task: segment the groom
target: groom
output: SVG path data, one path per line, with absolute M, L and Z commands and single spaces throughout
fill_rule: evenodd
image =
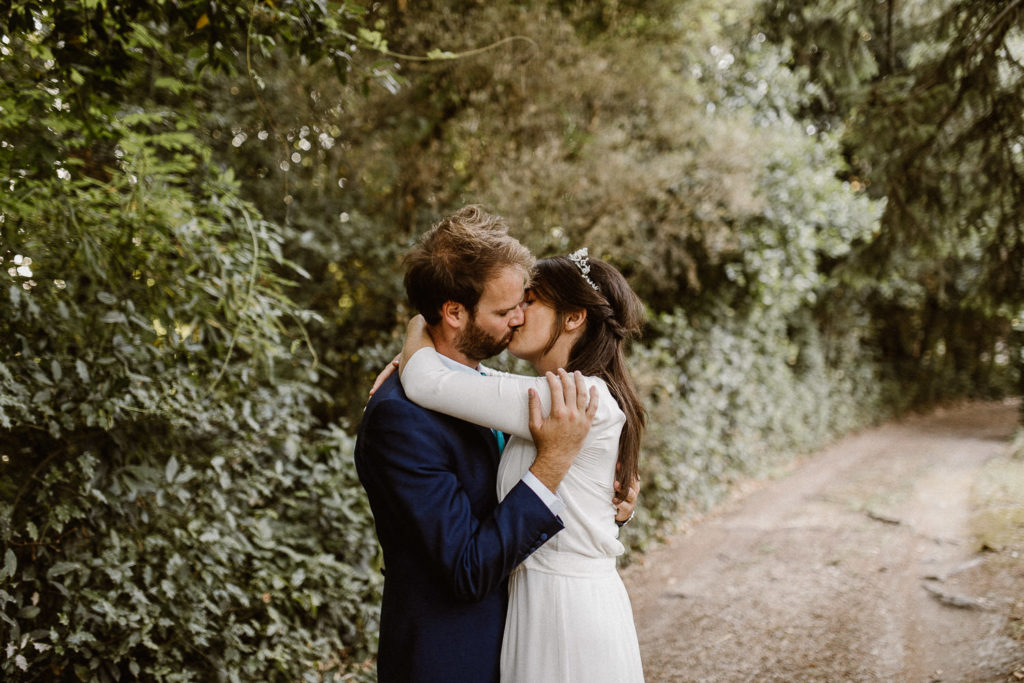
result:
M 499 504 L 495 486 L 500 449 L 491 430 L 418 407 L 406 398 L 396 372 L 381 385 L 366 407 L 356 443 L 355 458 L 359 478 L 367 492 L 384 557 L 385 573 L 378 658 L 378 677 L 381 682 L 497 682 L 507 599 L 507 575 L 532 552 L 564 527 L 558 516 L 565 506 L 555 492 L 583 442 L 596 410 L 596 394 L 591 394 L 587 409 L 585 388 L 567 375 L 549 378 L 553 408 L 542 421 L 538 399 L 530 394 L 531 429 L 538 451 L 532 468 Z M 526 248 L 508 234 L 502 219 L 469 205 L 434 226 L 406 259 L 405 286 L 409 299 L 430 326 L 437 351 L 462 370 L 475 371 L 483 360 L 502 351 L 523 319 L 521 303 L 534 259 Z

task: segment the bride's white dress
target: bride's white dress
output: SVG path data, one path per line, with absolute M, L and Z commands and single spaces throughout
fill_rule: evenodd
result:
M 619 438 L 625 417 L 602 380 L 588 377 L 587 384 L 599 388 L 598 412 L 583 447 L 557 491 L 567 509 L 560 515 L 566 527 L 532 554 L 511 574 L 509 601 L 501 658 L 501 680 L 506 683 L 631 683 L 644 681 L 630 601 L 616 569 L 616 557 L 625 550 L 619 540 L 612 497 Z M 401 379 L 408 398 L 422 406 L 512 435 L 501 456 L 497 486 L 501 499 L 521 480 L 537 454 L 529 431 L 528 388 L 535 387 L 541 398 L 545 414 L 550 408 L 550 395 L 546 379 L 486 371 L 486 376 L 449 368 L 432 348 L 422 349 L 413 355 L 404 368 Z

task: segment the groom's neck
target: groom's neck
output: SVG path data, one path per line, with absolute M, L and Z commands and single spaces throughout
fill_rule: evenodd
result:
M 471 359 L 458 349 L 455 344 L 455 331 L 445 327 L 442 323 L 436 326 L 428 327 L 437 352 L 456 362 L 475 369 L 479 366 L 480 360 L 476 359 Z

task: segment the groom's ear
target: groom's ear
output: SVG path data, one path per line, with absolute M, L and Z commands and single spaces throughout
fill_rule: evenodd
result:
M 441 316 L 443 321 L 453 328 L 460 328 L 465 324 L 466 314 L 466 309 L 462 304 L 450 300 L 441 305 Z
M 571 312 L 566 315 L 564 325 L 565 331 L 573 331 L 583 326 L 587 317 L 587 311 L 583 308 L 582 310 Z

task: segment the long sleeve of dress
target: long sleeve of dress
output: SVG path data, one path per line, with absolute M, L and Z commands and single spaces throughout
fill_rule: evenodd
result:
M 536 389 L 541 400 L 543 413 L 547 414 L 552 406 L 550 392 L 546 378 L 500 373 L 484 375 L 453 369 L 444 364 L 435 350 L 428 347 L 419 350 L 408 360 L 401 374 L 401 382 L 408 397 L 420 406 L 532 441 L 529 427 L 528 388 Z

